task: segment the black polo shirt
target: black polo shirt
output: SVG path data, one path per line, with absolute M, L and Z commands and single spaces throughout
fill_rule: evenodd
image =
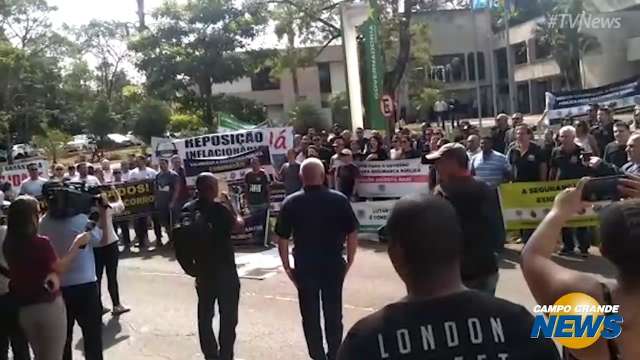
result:
M 592 134 L 595 138 L 601 152 L 607 145 L 615 140 L 613 132 L 613 122 L 610 123 L 603 126 L 601 125 L 593 128 L 591 131 Z
M 617 167 L 621 167 L 627 163 L 628 155 L 626 151 L 626 144 L 619 144 L 614 141 L 610 143 L 605 147 L 603 159 L 607 162 L 616 165 Z
M 589 169 L 583 165 L 581 157 L 583 150 L 580 146 L 575 146 L 575 148 L 570 152 L 563 151 L 562 147 L 557 147 L 552 151 L 551 160 L 551 168 L 558 170 L 558 180 L 578 179 L 589 175 Z
M 493 145 L 493 149 L 505 155 L 506 148 L 508 144 L 506 142 L 506 134 L 510 129 L 508 126 L 505 130 L 495 126 L 491 128 L 491 134 Z
M 358 221 L 352 210 L 349 200 L 342 194 L 336 191 L 330 190 L 323 186 L 310 186 L 287 197 L 282 205 L 274 232 L 280 237 L 289 239 L 293 236 L 294 248 L 293 253 L 296 267 L 312 265 L 341 260 L 346 236 L 357 229 Z
M 541 147 L 534 143 L 530 143 L 527 151 L 523 153 L 517 146 L 512 146 L 508 152 L 507 157 L 512 167 L 514 175 L 514 182 L 523 182 L 544 181 L 547 179 L 541 179 L 540 174 L 540 165 L 546 162 L 545 154 Z

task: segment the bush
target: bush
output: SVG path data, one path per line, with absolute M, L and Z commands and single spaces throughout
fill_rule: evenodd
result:
M 350 129 L 351 127 L 350 109 L 349 100 L 346 92 L 342 92 L 333 96 L 330 100 L 331 109 L 332 113 L 333 123 L 340 125 L 341 128 L 346 129 Z
M 318 108 L 313 104 L 307 101 L 300 101 L 288 112 L 289 119 L 297 133 L 301 134 L 306 133 L 308 128 L 314 128 L 318 130 L 325 129 L 325 130 L 329 128 L 329 124 Z
M 169 131 L 173 133 L 180 133 L 197 131 L 201 128 L 205 127 L 205 125 L 199 117 L 195 115 L 189 114 L 175 114 L 171 116 L 169 123 Z
M 149 145 L 151 138 L 155 136 L 160 137 L 164 136 L 170 121 L 171 113 L 169 107 L 160 101 L 154 100 L 146 100 L 140 107 L 138 118 L 134 127 L 134 134 L 138 136 Z

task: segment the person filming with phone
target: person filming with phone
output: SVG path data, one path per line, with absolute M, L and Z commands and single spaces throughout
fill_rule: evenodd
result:
M 620 314 L 624 319 L 623 331 L 617 339 L 612 340 L 600 339 L 593 345 L 581 350 L 572 350 L 566 359 L 578 359 L 582 360 L 595 359 L 640 359 L 640 353 L 640 319 L 635 315 L 640 298 L 640 268 L 637 263 L 640 255 L 640 177 L 633 175 L 626 175 L 626 177 L 599 179 L 582 179 L 575 188 L 567 189 L 556 196 L 552 209 L 535 231 L 522 252 L 522 270 L 528 285 L 538 304 L 552 304 L 563 295 L 576 292 L 584 293 L 594 298 L 601 304 L 620 305 Z M 612 284 L 605 284 L 596 276 L 579 272 L 562 266 L 553 261 L 551 257 L 561 233 L 562 227 L 575 215 L 582 212 L 591 205 L 583 199 L 589 199 L 594 201 L 625 198 L 621 201 L 616 201 L 599 211 L 601 254 L 614 265 L 617 270 L 616 281 Z
M 42 230 L 38 231 L 39 202 L 31 196 L 19 196 L 8 209 L 6 239 L 2 248 L 8 264 L 11 282 L 11 292 L 20 307 L 19 314 L 19 322 L 25 333 L 37 360 L 58 360 L 62 359 L 67 335 L 67 311 L 61 295 L 60 279 L 73 272 L 79 258 L 84 251 L 82 247 L 87 245 L 91 236 L 82 230 L 69 235 L 65 246 L 53 243 Z

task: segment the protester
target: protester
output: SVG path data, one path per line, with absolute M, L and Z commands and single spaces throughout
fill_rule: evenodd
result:
M 606 145 L 615 140 L 613 133 L 613 121 L 609 109 L 606 107 L 600 107 L 597 113 L 597 117 L 598 125 L 592 128 L 591 131 L 596 140 L 597 144 L 600 149 L 604 149 Z
M 476 155 L 481 153 L 482 151 L 480 148 L 480 137 L 477 135 L 470 135 L 467 139 L 467 155 L 469 159 L 471 159 Z
M 69 165 L 67 168 L 67 177 L 70 179 L 72 179 L 76 177 L 76 167 L 73 165 Z
M 346 148 L 346 143 L 342 137 L 340 137 L 335 139 L 333 144 L 334 154 L 331 156 L 329 164 L 330 173 L 329 182 L 332 187 L 335 187 L 335 172 L 338 167 L 342 165 L 339 155 L 342 150 Z
M 340 154 L 340 159 L 342 163 L 336 171 L 336 190 L 344 195 L 350 200 L 353 198 L 356 180 L 360 175 L 358 167 L 353 162 L 353 157 L 351 151 L 345 148 Z
M 61 164 L 56 164 L 53 169 L 53 173 L 51 177 L 50 176 L 50 180 L 55 181 L 59 181 L 61 182 L 70 179 L 65 176 L 65 167 Z
M 575 128 L 576 134 L 574 141 L 578 146 L 582 148 L 584 153 L 593 155 L 600 158 L 601 154 L 600 150 L 605 148 L 600 148 L 594 136 L 589 133 L 589 127 L 587 122 L 583 120 L 580 120 L 576 122 Z
M 172 231 L 174 219 L 182 208 L 178 208 L 179 203 L 178 199 L 180 195 L 180 176 L 173 171 L 169 169 L 169 162 L 165 157 L 158 160 L 160 170 L 156 176 L 155 183 L 156 187 L 155 192 L 155 208 L 157 212 L 158 223 L 154 221 L 154 230 L 157 240 L 157 246 L 163 246 L 162 240 L 162 227 L 164 227 L 170 242 L 172 239 Z
M 495 119 L 495 126 L 491 128 L 491 140 L 492 138 L 493 149 L 500 153 L 505 154 L 507 145 L 507 141 L 506 134 L 510 129 L 508 124 L 509 116 L 505 114 L 498 114 Z
M 428 122 L 421 125 L 421 133 L 417 143 L 417 149 L 423 154 L 428 154 L 430 151 L 429 145 L 431 137 L 433 134 L 433 129 Z
M 99 167 L 94 169 L 94 175 L 100 184 L 105 184 L 106 182 L 102 168 Z
M 179 194 L 177 200 L 176 208 L 179 210 L 189 201 L 190 197 L 189 191 L 186 180 L 186 175 L 185 170 L 183 166 L 182 160 L 178 154 L 171 156 L 171 165 L 172 169 L 179 177 L 179 188 L 176 190 Z
M 344 143 L 344 147 L 346 148 L 350 148 L 350 144 L 352 140 L 352 133 L 348 130 L 343 130 L 341 133 L 341 137 Z
M 283 164 L 279 172 L 279 179 L 284 183 L 286 196 L 290 195 L 298 191 L 302 188 L 302 183 L 299 176 L 300 164 L 295 160 L 296 154 L 294 149 L 289 149 L 287 152 L 287 157 L 288 161 Z
M 104 177 L 104 181 L 101 183 L 110 183 L 112 180 L 112 171 L 110 162 L 108 159 L 104 159 L 101 163 L 101 169 Z
M 634 107 L 634 111 L 632 116 L 633 118 L 631 128 L 634 132 L 640 130 L 640 104 L 639 104 Z
M 600 107 L 598 103 L 591 103 L 593 104 L 589 104 L 589 108 L 587 112 L 587 117 L 588 115 L 587 121 L 589 125 L 589 127 L 593 127 L 597 125 L 598 121 L 598 111 Z
M 616 121 L 614 124 L 614 136 L 615 140 L 607 145 L 604 150 L 603 156 L 603 160 L 618 167 L 622 167 L 628 160 L 626 149 L 627 143 L 631 134 L 627 123 L 620 121 Z
M 625 174 L 640 175 L 640 134 L 634 133 L 627 141 L 626 152 L 628 156 L 628 160 L 623 166 L 619 167 L 612 163 L 606 161 L 602 161 L 598 158 L 591 158 L 589 164 L 596 172 L 597 176 L 620 175 Z
M 585 163 L 583 155 L 583 149 L 575 144 L 575 129 L 570 126 L 565 126 L 559 130 L 559 138 L 560 146 L 554 149 L 551 156 L 550 173 L 550 181 L 573 179 L 579 179 L 589 175 L 589 170 Z M 563 238 L 563 247 L 561 254 L 566 255 L 570 255 L 574 253 L 575 246 L 574 235 L 577 239 L 582 256 L 587 258 L 590 245 L 590 240 L 588 236 L 587 228 L 582 227 L 574 229 L 566 228 L 562 230 Z
M 181 219 L 186 219 L 197 228 L 188 239 L 175 240 L 193 242 L 193 259 L 187 269 L 189 274 L 195 277 L 198 300 L 198 329 L 201 349 L 206 359 L 232 360 L 234 356 L 235 331 L 238 321 L 238 311 L 240 291 L 240 283 L 237 272 L 231 233 L 244 230 L 244 221 L 231 204 L 227 193 L 219 194 L 218 180 L 213 174 L 204 172 L 197 176 L 196 183 L 198 198 L 186 204 L 182 210 Z M 217 301 L 220 319 L 219 346 L 212 328 L 212 323 L 215 311 Z
M 388 159 L 387 154 L 383 147 L 383 143 L 379 137 L 372 136 L 369 140 L 369 143 L 367 151 L 365 154 L 365 161 L 383 161 Z
M 3 225 L 0 228 L 0 360 L 8 360 L 10 348 L 13 356 L 13 360 L 31 360 L 28 342 L 22 329 L 19 323 L 19 305 L 14 294 L 10 294 L 10 285 L 9 287 L 11 273 L 7 266 L 9 266 L 5 258 L 3 247 L 6 239 L 7 227 Z M 26 215 L 23 219 L 30 219 Z M 31 249 L 24 253 L 30 253 Z
M 128 164 L 129 171 L 131 171 L 135 170 L 138 166 L 138 158 L 135 154 L 131 153 L 128 156 L 127 164 Z M 123 174 L 125 174 L 124 170 L 123 169 Z
M 130 173 L 129 163 L 125 160 L 124 160 L 120 162 L 120 169 L 122 177 L 122 181 L 126 183 L 129 179 L 129 171 Z
M 437 122 L 440 123 L 443 129 L 446 129 L 446 125 L 447 115 L 449 110 L 449 106 L 448 105 L 443 99 L 439 99 L 439 100 L 435 102 L 434 107 L 433 105 L 434 112 L 437 118 Z
M 365 160 L 364 154 L 361 150 L 360 152 L 360 147 L 357 141 L 352 141 L 351 144 L 350 148 L 351 147 L 350 151 L 352 152 L 353 161 L 360 162 Z
M 75 243 L 83 239 L 81 244 L 88 247 L 81 249 L 78 245 L 77 254 L 69 263 L 67 271 L 61 274 L 60 283 L 63 299 L 65 304 L 67 321 L 66 342 L 64 348 L 63 360 L 72 360 L 72 354 L 73 328 L 76 320 L 82 331 L 85 356 L 86 360 L 102 360 L 103 354 L 101 313 L 94 255 L 92 248 L 98 245 L 104 245 L 101 233 L 97 227 L 93 232 L 85 233 L 89 219 L 87 215 L 81 214 L 61 218 L 51 212 L 55 205 L 48 200 L 48 211 L 40 221 L 39 228 L 39 233 L 48 238 L 56 253 L 60 257 L 67 253 L 68 249 L 75 247 Z M 106 228 L 105 206 L 98 206 L 99 216 L 98 227 Z M 45 192 L 53 191 L 47 188 Z
M 463 248 L 463 231 L 460 226 L 460 216 L 448 202 L 437 197 L 425 195 L 414 195 L 396 202 L 386 226 L 390 235 L 388 254 L 394 268 L 406 286 L 407 296 L 358 322 L 348 333 L 340 350 L 338 360 L 427 359 L 560 359 L 552 339 L 531 339 L 530 334 L 534 318 L 524 307 L 474 291 L 467 290 L 460 278 L 460 263 L 464 261 Z M 459 151 L 464 156 L 464 148 Z
M 580 181 L 575 189 L 567 189 L 556 196 L 553 207 L 536 230 L 522 253 L 522 270 L 528 285 L 538 304 L 554 304 L 559 297 L 571 293 L 582 293 L 590 296 L 602 305 L 619 305 L 619 313 L 624 319 L 624 330 L 619 338 L 610 340 L 600 339 L 588 347 L 580 350 L 568 349 L 569 353 L 577 359 L 636 359 L 640 353 L 640 344 L 637 340 L 640 336 L 639 319 L 635 315 L 640 297 L 639 275 L 637 261 L 640 254 L 640 241 L 638 229 L 640 222 L 640 202 L 634 199 L 614 203 L 599 211 L 599 229 L 602 255 L 614 265 L 617 271 L 615 284 L 603 283 L 600 277 L 570 269 L 558 264 L 551 258 L 564 226 L 570 218 L 586 209 L 590 205 L 581 201 L 584 182 Z M 640 197 L 640 178 L 634 176 L 622 180 L 620 189 L 626 197 L 636 198 Z M 567 355 L 566 359 L 574 358 Z
M 121 221 L 117 221 L 113 223 L 114 228 L 120 229 L 120 236 L 122 240 L 122 244 L 124 245 L 124 250 L 125 252 L 130 250 L 131 241 L 130 239 L 129 220 L 123 220 Z M 111 184 L 120 184 L 124 182 L 122 168 L 116 168 L 112 170 L 112 175 L 113 175 Z
M 76 165 L 77 172 L 77 176 L 71 181 L 82 183 L 89 187 L 99 186 L 100 184 L 99 180 L 94 176 L 89 174 L 89 165 L 85 162 L 81 162 Z
M 354 261 L 357 247 L 357 233 L 358 223 L 347 197 L 324 187 L 325 173 L 322 163 L 315 159 L 308 159 L 301 166 L 301 174 L 304 190 L 286 198 L 282 205 L 275 229 L 278 239 L 279 252 L 285 272 L 297 288 L 304 332 L 310 357 L 315 360 L 335 359 L 343 336 L 342 313 L 342 288 L 344 279 Z M 293 234 L 295 270 L 289 261 L 289 239 Z M 324 349 L 320 317 L 321 301 L 323 312 L 325 337 L 328 349 Z M 345 240 L 347 244 L 347 263 L 342 256 Z
M 402 157 L 402 146 L 400 142 L 400 137 L 398 134 L 394 134 L 392 138 L 391 143 L 391 148 L 389 151 L 389 159 L 392 160 L 400 160 Z
M 105 196 L 101 199 L 102 205 L 108 205 L 104 212 L 105 217 L 104 224 L 105 228 L 101 228 L 102 238 L 102 242 L 93 248 L 95 261 L 99 297 L 101 293 L 101 282 L 104 271 L 106 273 L 108 291 L 113 305 L 112 316 L 118 316 L 131 310 L 122 305 L 120 301 L 118 280 L 117 275 L 119 254 L 118 243 L 119 240 L 114 227 L 113 216 L 118 215 L 123 212 L 125 208 L 118 191 L 112 188 L 115 197 L 112 202 Z M 109 312 L 109 309 L 103 306 L 100 296 L 100 305 L 103 314 Z
M 270 182 L 269 177 L 262 168 L 259 158 L 255 157 L 250 160 L 251 171 L 247 172 L 245 176 L 245 186 L 246 202 L 251 213 L 264 211 L 269 207 L 270 201 L 270 188 L 269 190 Z
M 359 126 L 356 130 L 356 137 L 355 141 L 359 147 L 359 151 L 360 153 L 364 153 L 368 144 L 369 140 L 369 139 L 365 137 L 364 129 L 360 127 Z M 351 149 L 352 149 L 353 152 L 353 146 Z
M 415 159 L 420 158 L 421 154 L 420 152 L 413 148 L 413 144 L 408 136 L 402 136 L 399 141 L 400 145 L 401 154 L 400 155 L 400 159 Z
M 157 175 L 157 172 L 151 168 L 147 167 L 146 161 L 146 157 L 140 154 L 136 159 L 136 163 L 137 167 L 130 171 L 128 181 L 131 182 L 155 179 Z M 149 241 L 148 236 L 148 218 L 144 216 L 134 219 L 134 229 L 140 248 L 144 248 L 148 246 Z M 157 238 L 156 243 L 161 243 L 161 238 Z M 153 219 L 155 224 L 157 219 Z M 131 163 L 128 164 L 131 168 Z
M 19 195 L 29 195 L 38 198 L 42 196 L 42 189 L 47 180 L 39 175 L 39 171 L 37 163 L 28 163 L 27 166 L 29 177 L 22 182 L 20 188 Z
M 510 129 L 506 132 L 505 136 L 506 152 L 509 148 L 516 140 L 516 135 L 517 127 L 524 123 L 524 118 L 522 113 L 516 112 L 511 117 L 512 124 Z
M 511 169 L 506 157 L 506 156 L 495 150 L 494 151 L 495 146 L 492 142 L 492 137 L 483 137 L 480 142 L 481 153 L 473 157 L 470 161 L 470 170 L 472 175 L 477 179 L 486 183 L 492 188 L 495 189 L 502 183 L 509 180 Z
M 300 144 L 298 150 L 297 148 L 298 154 L 297 161 L 300 162 L 304 161 L 307 152 L 307 148 L 311 145 L 311 138 L 306 135 L 301 138 Z
M 451 143 L 445 145 L 437 151 L 425 157 L 425 163 L 434 164 L 440 185 L 434 189 L 434 193 L 444 198 L 452 204 L 458 215 L 463 233 L 463 253 L 461 267 L 462 280 L 467 287 L 493 295 L 499 278 L 496 254 L 502 244 L 503 238 L 503 225 L 496 220 L 496 215 L 499 211 L 499 205 L 493 190 L 486 184 L 473 178 L 467 169 L 469 160 L 466 155 L 466 150 L 463 145 L 456 143 Z

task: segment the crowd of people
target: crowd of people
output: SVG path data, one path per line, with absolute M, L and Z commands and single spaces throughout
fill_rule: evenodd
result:
M 481 130 L 462 121 L 452 134 L 424 123 L 419 134 L 403 127 L 387 141 L 375 130 L 366 136 L 364 129 L 320 131 L 312 129 L 295 137 L 295 143 L 274 180 L 283 182 L 287 194 L 273 229 L 284 271 L 297 289 L 303 329 L 310 357 L 315 360 L 452 358 L 555 359 L 560 357 L 552 341 L 529 337 L 533 318 L 526 308 L 494 297 L 499 278 L 499 256 L 506 238 L 496 189 L 503 183 L 573 179 L 614 174 L 628 174 L 619 187 L 625 198 L 640 198 L 640 118 L 640 107 L 636 108 L 632 124 L 616 120 L 609 108 L 593 106 L 586 119 L 564 123 L 556 133 L 549 128 L 539 140 L 520 114 L 498 116 L 489 136 L 481 136 Z M 159 160 L 156 170 L 143 155 L 114 165 L 107 160 L 95 167 L 83 161 L 73 166 L 53 165 L 49 180 L 41 176 L 37 164 L 28 164 L 29 175 L 14 196 L 7 190 L 4 197 L 13 201 L 7 210 L 7 225 L 0 228 L 0 313 L 2 320 L 0 359 L 5 359 L 10 346 L 16 360 L 30 359 L 29 347 L 38 360 L 70 360 L 74 323 L 82 329 L 86 359 L 103 359 L 101 316 L 108 312 L 100 297 L 101 279 L 105 271 L 115 317 L 130 310 L 121 304 L 117 281 L 118 242 L 129 248 L 129 221 L 115 220 L 123 209 L 122 198 L 102 196 L 94 219 L 83 213 L 65 217 L 54 216 L 50 207 L 41 215 L 37 198 L 47 196 L 51 181 L 70 181 L 99 186 L 155 179 L 155 215 L 138 217 L 132 222 L 139 246 L 148 246 L 149 218 L 153 223 L 157 246 L 161 246 L 163 226 L 174 243 L 192 243 L 191 259 L 176 255 L 187 273 L 195 278 L 198 301 L 198 331 L 204 359 L 234 359 L 240 288 L 231 235 L 245 227 L 243 216 L 232 204 L 228 194 L 221 192 L 217 176 L 204 172 L 196 178 L 196 197 L 191 201 L 180 157 Z M 560 237 L 563 244 L 562 254 L 573 254 L 576 239 L 582 255 L 587 257 L 594 229 L 565 227 L 569 218 L 585 209 L 581 181 L 576 189 L 565 190 L 557 198 L 550 212 L 535 231 L 523 231 L 523 273 L 532 292 L 539 304 L 552 304 L 563 293 L 581 291 L 603 303 L 620 304 L 625 320 L 625 331 L 617 341 L 598 341 L 594 346 L 565 355 L 579 359 L 640 358 L 633 312 L 639 286 L 635 260 L 640 253 L 637 225 L 640 221 L 640 202 L 631 199 L 617 202 L 600 212 L 602 252 L 618 269 L 617 285 L 603 284 L 596 278 L 559 266 L 550 259 Z M 343 339 L 342 310 L 343 282 L 356 260 L 358 222 L 349 202 L 356 198 L 357 161 L 381 161 L 389 159 L 418 159 L 433 166 L 429 194 L 412 195 L 396 202 L 385 228 L 389 235 L 388 253 L 394 267 L 407 289 L 407 297 L 358 322 Z M 252 211 L 260 211 L 269 204 L 270 178 L 256 158 L 245 176 L 245 202 Z M 220 313 L 220 333 L 217 340 L 211 327 L 216 302 Z M 293 241 L 293 265 L 290 261 L 289 240 Z

